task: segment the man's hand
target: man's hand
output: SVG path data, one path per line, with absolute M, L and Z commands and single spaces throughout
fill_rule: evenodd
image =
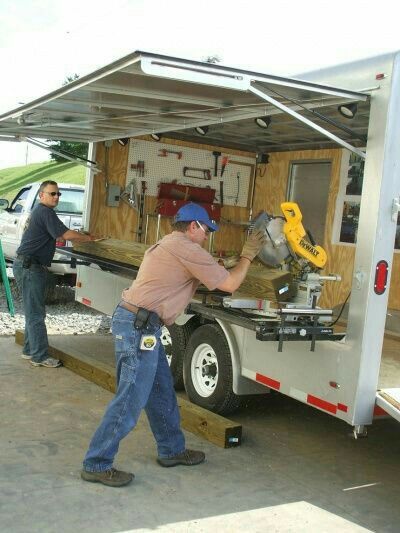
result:
M 240 256 L 247 258 L 251 263 L 267 241 L 267 239 L 263 230 L 258 229 L 249 235 L 244 245 Z

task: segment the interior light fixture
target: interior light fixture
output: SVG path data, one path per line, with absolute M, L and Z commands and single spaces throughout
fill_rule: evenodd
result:
M 352 103 L 338 106 L 338 110 L 340 114 L 344 117 L 348 119 L 352 119 L 356 115 L 358 106 L 357 107 L 357 103 Z
M 161 139 L 161 134 L 157 133 L 151 133 L 150 136 L 153 140 L 159 142 Z
M 267 116 L 262 116 L 254 119 L 254 120 L 257 125 L 258 126 L 263 129 L 267 129 L 271 123 L 271 117 Z
M 198 126 L 194 128 L 196 132 L 200 135 L 204 136 L 208 133 L 209 129 L 209 127 L 207 126 Z
M 126 146 L 129 142 L 129 138 L 121 138 L 116 141 L 122 146 Z

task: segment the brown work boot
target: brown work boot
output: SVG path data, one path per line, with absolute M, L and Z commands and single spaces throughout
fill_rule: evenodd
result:
M 179 465 L 191 466 L 196 465 L 202 463 L 205 459 L 205 454 L 201 451 L 186 449 L 185 451 L 172 457 L 166 458 L 157 458 L 157 462 L 164 467 L 171 467 Z
M 118 470 L 114 468 L 107 469 L 108 470 L 100 472 L 91 472 L 83 469 L 81 472 L 81 478 L 86 481 L 93 482 L 98 482 L 108 486 L 115 487 L 119 487 L 124 486 L 130 483 L 134 478 L 134 474 Z

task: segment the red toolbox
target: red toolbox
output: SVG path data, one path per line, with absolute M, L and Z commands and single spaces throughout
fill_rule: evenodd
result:
M 207 211 L 209 216 L 212 220 L 219 221 L 221 214 L 221 206 L 218 204 L 213 204 L 215 197 L 215 188 L 189 186 L 175 183 L 159 183 L 158 201 L 156 208 L 156 212 L 161 215 L 168 216 L 174 216 L 181 207 L 190 202 L 194 202 L 204 207 Z
M 156 212 L 161 215 L 170 216 L 174 216 L 181 207 L 190 202 L 183 200 L 177 200 L 165 198 L 159 198 L 156 208 Z M 207 210 L 209 216 L 212 220 L 216 221 L 220 221 L 221 211 L 221 206 L 218 204 L 214 204 L 199 202 L 195 202 L 197 203 Z
M 211 188 L 190 186 L 174 183 L 160 183 L 159 186 L 158 198 L 163 199 L 168 199 L 183 200 L 198 203 L 208 203 L 212 204 L 214 202 L 216 190 Z

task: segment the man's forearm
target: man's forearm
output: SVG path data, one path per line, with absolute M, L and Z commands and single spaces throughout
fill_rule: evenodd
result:
M 67 230 L 62 236 L 63 239 L 72 241 L 81 242 L 88 242 L 94 240 L 94 237 L 89 234 L 82 233 L 74 230 Z
M 241 284 L 244 280 L 250 267 L 251 261 L 245 257 L 241 257 L 237 265 L 230 269 L 228 278 L 217 287 L 217 288 L 226 292 L 233 292 L 239 288 Z

